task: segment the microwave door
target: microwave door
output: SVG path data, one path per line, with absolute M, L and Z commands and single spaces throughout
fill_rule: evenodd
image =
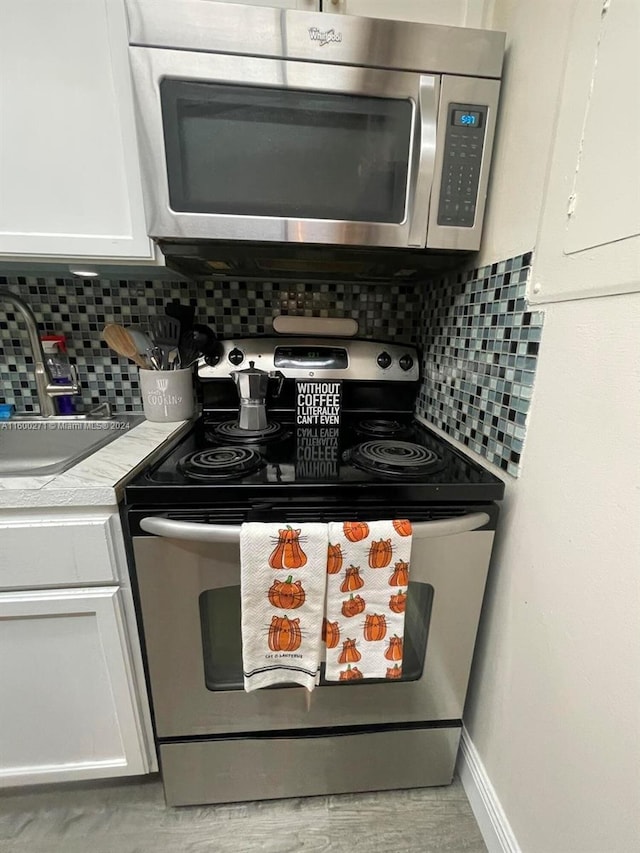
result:
M 157 239 L 265 241 L 391 247 L 425 247 L 433 175 L 440 80 L 438 76 L 323 64 L 134 47 L 130 48 L 138 114 L 145 195 L 150 235 Z

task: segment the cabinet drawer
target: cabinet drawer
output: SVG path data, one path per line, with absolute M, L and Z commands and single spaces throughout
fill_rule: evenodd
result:
M 49 586 L 69 586 L 118 581 L 118 566 L 124 563 L 119 559 L 121 552 L 121 533 L 118 513 L 98 513 L 89 515 L 73 516 L 65 513 L 61 515 L 4 517 L 0 523 L 0 589 L 29 588 Z

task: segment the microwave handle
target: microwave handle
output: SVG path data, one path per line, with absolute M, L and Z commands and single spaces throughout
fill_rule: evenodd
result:
M 412 248 L 424 248 L 426 244 L 431 193 L 435 163 L 437 120 L 437 94 L 438 78 L 422 75 L 420 79 L 417 103 L 417 118 L 415 126 L 415 141 L 413 155 L 412 184 L 410 196 L 412 205 L 409 223 L 409 229 L 407 245 Z
M 161 517 L 144 517 L 140 522 L 141 529 L 148 533 L 164 537 L 200 542 L 221 544 L 226 543 L 240 543 L 240 526 L 220 525 L 178 521 Z M 414 539 L 425 539 L 459 534 L 473 531 L 486 525 L 490 520 L 488 513 L 480 512 L 449 519 L 416 523 L 412 525 Z

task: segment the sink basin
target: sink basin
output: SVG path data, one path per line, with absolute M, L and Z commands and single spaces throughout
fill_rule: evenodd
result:
M 118 437 L 126 434 L 128 430 L 145 420 L 143 414 L 126 414 L 103 418 L 76 416 L 49 418 L 38 416 L 17 416 L 6 422 L 0 422 L 0 477 L 56 475 L 63 472 Z

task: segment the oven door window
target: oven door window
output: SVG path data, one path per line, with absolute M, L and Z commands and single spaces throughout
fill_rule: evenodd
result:
M 408 99 L 368 97 L 357 95 L 242 86 L 164 79 L 160 87 L 170 205 L 175 212 L 399 224 L 405 220 L 414 103 Z
M 240 589 L 237 585 L 204 591 L 200 596 L 199 603 L 201 625 L 205 684 L 210 691 L 243 690 Z M 434 591 L 432 585 L 410 581 L 408 589 L 405 618 L 404 654 L 402 664 L 402 677 L 397 681 L 415 681 L 421 678 L 424 667 Z M 389 683 L 386 679 L 367 679 L 349 682 L 328 682 L 321 678 L 321 686 L 342 687 L 356 687 L 360 684 Z

